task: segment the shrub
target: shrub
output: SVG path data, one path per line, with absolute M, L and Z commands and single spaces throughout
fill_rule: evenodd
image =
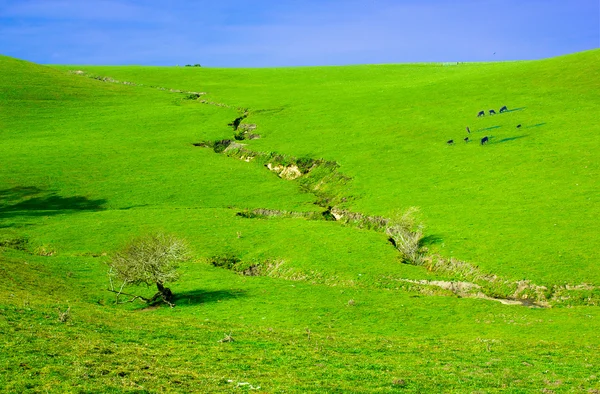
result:
M 221 153 L 230 145 L 232 141 L 230 140 L 221 140 L 219 141 L 215 141 L 213 144 L 213 149 L 215 153 Z
M 401 253 L 403 261 L 410 264 L 419 265 L 423 265 L 423 254 L 422 245 L 424 226 L 417 218 L 418 208 L 412 207 L 402 213 L 395 215 L 395 218 L 390 219 L 386 227 L 386 233 L 397 249 Z
M 234 136 L 234 139 L 239 141 L 247 139 L 246 138 L 246 134 L 248 133 L 244 130 L 240 130 L 242 131 L 238 131 Z
M 336 221 L 336 217 L 333 215 L 332 211 L 332 207 L 328 207 L 328 209 L 327 210 L 322 212 L 321 214 L 323 219 L 329 221 Z
M 266 216 L 262 215 L 261 215 L 249 210 L 244 210 L 236 213 L 236 216 L 252 219 L 255 218 L 263 218 Z
M 234 131 L 237 131 L 239 126 L 241 122 L 246 116 L 247 115 L 243 115 L 243 116 L 237 118 L 230 123 L 229 122 L 228 126 L 232 126 Z
M 301 172 L 305 174 L 310 170 L 317 161 L 311 158 L 305 157 L 301 157 L 296 160 L 296 164 Z
M 213 148 L 214 152 L 219 153 L 221 153 L 231 144 L 231 140 L 218 140 L 220 141 L 215 141 L 213 144 Z
M 211 264 L 216 267 L 228 269 L 233 269 L 241 260 L 237 257 L 233 255 L 229 254 L 224 254 L 226 255 L 217 256 L 213 256 L 210 260 Z

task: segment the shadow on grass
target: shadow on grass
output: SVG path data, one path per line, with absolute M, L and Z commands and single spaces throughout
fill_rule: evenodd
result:
M 518 107 L 520 108 L 507 109 L 506 111 L 498 112 L 498 115 L 507 113 L 508 112 L 523 111 L 523 110 L 528 107 Z
M 479 132 L 491 130 L 500 128 L 503 126 L 496 125 L 498 126 L 493 126 L 486 128 L 476 130 L 476 132 Z
M 519 111 L 526 109 L 526 107 L 518 107 L 520 108 L 509 109 L 501 113 L 505 113 Z
M 46 216 L 75 213 L 83 211 L 99 211 L 105 209 L 103 205 L 108 201 L 104 199 L 99 199 L 93 200 L 83 196 L 71 196 L 67 197 L 58 195 L 54 192 L 44 190 L 37 187 L 23 186 L 0 190 L 0 220 L 19 217 L 27 217 Z
M 423 237 L 419 243 L 422 246 L 428 246 L 435 245 L 439 244 L 443 242 L 443 237 L 442 239 L 441 235 L 434 234 Z
M 260 109 L 252 111 L 253 114 L 260 114 L 258 113 L 267 114 L 273 114 L 278 113 L 283 111 L 288 107 L 286 106 L 281 106 L 281 107 L 266 109 Z
M 538 127 L 542 126 L 546 124 L 546 122 L 542 122 L 544 123 L 540 123 L 533 125 L 524 127 L 527 128 L 531 128 Z
M 220 302 L 245 296 L 244 290 L 219 290 L 213 291 L 193 290 L 191 291 L 174 293 L 174 302 L 178 307 L 182 307 L 202 304 Z
M 150 204 L 136 204 L 138 205 L 127 206 L 129 207 L 116 208 L 116 210 L 128 210 L 150 206 Z
M 501 139 L 501 140 L 491 142 L 494 144 L 503 143 L 512 141 L 523 138 L 527 137 L 529 135 L 521 135 L 519 136 L 509 137 Z

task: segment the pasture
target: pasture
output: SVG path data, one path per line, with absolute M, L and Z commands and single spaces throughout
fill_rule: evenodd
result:
M 597 106 L 600 83 L 596 72 L 600 51 L 596 50 L 540 61 L 489 63 L 379 65 L 266 69 L 215 69 L 195 67 L 43 66 L 0 56 L 0 279 L 1 386 L 9 392 L 529 392 L 594 392 L 600 390 L 599 327 L 600 279 L 597 218 L 600 213 Z M 109 254 L 133 236 L 159 230 L 187 238 L 194 258 L 181 267 L 182 279 L 172 285 L 177 307 L 144 308 L 141 304 L 114 305 L 106 274 Z M 385 218 L 418 206 L 429 256 L 466 263 L 469 272 L 404 264 L 384 232 L 329 219 L 336 211 Z M 279 163 L 335 163 L 289 181 L 264 165 Z M 231 123 L 239 117 L 261 138 L 237 140 Z M 243 150 L 229 149 L 221 153 L 195 144 L 225 140 L 243 144 Z M 450 287 L 466 281 L 479 285 L 485 298 L 463 294 Z M 211 265 L 216 256 L 236 256 L 241 268 L 230 270 Z M 243 268 L 268 266 L 257 276 L 243 275 Z M 241 214 L 255 211 L 278 213 L 256 217 Z M 546 300 L 531 304 L 533 292 Z M 58 319 L 70 307 L 68 320 Z M 498 300 L 525 304 L 505 305 Z

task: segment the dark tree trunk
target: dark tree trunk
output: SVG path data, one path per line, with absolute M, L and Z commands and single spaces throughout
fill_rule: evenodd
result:
M 164 301 L 168 303 L 168 304 L 172 304 L 173 298 L 173 294 L 170 288 L 164 287 L 163 283 L 157 283 L 157 288 Z

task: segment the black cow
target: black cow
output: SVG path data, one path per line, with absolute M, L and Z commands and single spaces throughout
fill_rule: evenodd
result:
M 477 116 L 478 117 L 485 116 L 485 110 L 484 112 L 483 110 L 479 112 Z
M 469 141 L 469 137 L 465 137 L 464 140 L 467 144 Z
M 453 140 L 449 140 L 448 139 L 447 144 L 450 145 L 454 144 L 454 141 Z
M 490 111 L 489 109 L 489 114 L 491 115 L 495 115 L 496 114 L 495 110 L 491 109 Z
M 467 133 L 471 134 L 470 133 L 470 129 L 471 128 L 467 127 L 466 128 Z
M 523 125 L 519 124 L 515 127 L 520 128 L 521 128 L 521 126 Z
M 486 136 L 482 138 L 481 141 L 481 145 L 483 145 L 489 141 L 489 140 L 488 136 Z
M 499 112 L 502 113 L 508 111 L 507 106 L 504 106 L 500 108 Z

